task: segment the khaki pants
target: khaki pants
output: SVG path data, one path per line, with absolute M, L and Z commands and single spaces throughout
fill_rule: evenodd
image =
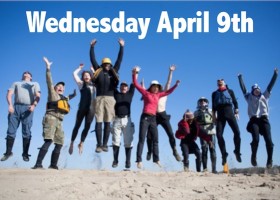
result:
M 111 122 L 113 119 L 115 115 L 115 112 L 114 107 L 116 102 L 114 98 L 115 97 L 109 96 L 98 96 L 97 98 L 96 96 L 95 112 L 96 122 Z
M 52 139 L 55 144 L 59 144 L 63 145 L 64 143 L 64 133 L 62 125 L 62 121 L 59 119 L 49 114 L 46 114 L 43 119 L 43 123 L 42 121 L 43 127 L 43 135 L 44 139 Z

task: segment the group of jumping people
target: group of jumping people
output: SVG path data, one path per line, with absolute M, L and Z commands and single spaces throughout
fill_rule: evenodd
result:
M 74 143 L 83 120 L 84 126 L 78 146 L 79 153 L 83 154 L 83 146 L 94 118 L 95 119 L 96 153 L 108 152 L 108 143 L 111 131 L 112 135 L 113 158 L 112 167 L 117 168 L 119 161 L 118 159 L 122 136 L 123 136 L 126 157 L 125 168 L 129 169 L 131 165 L 131 155 L 135 130 L 134 124 L 131 119 L 131 105 L 135 89 L 142 95 L 143 107 L 139 125 L 139 135 L 136 153 L 136 163 L 138 168 L 143 168 L 142 157 L 145 140 L 147 140 L 147 151 L 146 160 L 152 159 L 154 163 L 160 166 L 158 138 L 158 125 L 162 126 L 168 136 L 173 155 L 177 161 L 182 161 L 185 171 L 189 171 L 189 154 L 196 154 L 196 170 L 200 173 L 202 164 L 203 170 L 207 171 L 208 150 L 209 150 L 213 173 L 217 173 L 216 166 L 216 152 L 215 147 L 217 138 L 222 158 L 222 165 L 226 165 L 228 154 L 223 136 L 224 129 L 227 121 L 234 134 L 234 153 L 238 162 L 242 162 L 241 155 L 241 138 L 237 120 L 239 116 L 238 104 L 233 91 L 227 85 L 222 78 L 217 81 L 217 88 L 211 96 L 212 110 L 208 99 L 204 97 L 198 98 L 196 111 L 187 110 L 183 115 L 174 134 L 170 121 L 170 116 L 166 111 L 167 96 L 173 92 L 180 83 L 179 79 L 171 88 L 172 75 L 176 68 L 174 64 L 170 66 L 166 85 L 164 87 L 156 80 L 152 81 L 147 90 L 143 80 L 138 84 L 138 75 L 141 67 L 135 66 L 132 70 L 132 83 L 120 82 L 118 73 L 122 61 L 125 43 L 123 39 L 117 40 L 120 46 L 117 60 L 113 66 L 110 58 L 105 57 L 99 66 L 95 56 L 96 38 L 90 42 L 90 59 L 92 66 L 90 71 L 83 71 L 84 64 L 80 64 L 73 74 L 74 79 L 80 91 L 80 101 L 76 116 L 76 121 L 72 133 L 71 140 L 68 152 L 72 155 L 74 148 Z M 23 152 L 22 156 L 24 161 L 29 161 L 29 151 L 33 113 L 40 100 L 40 86 L 38 82 L 32 82 L 32 73 L 25 71 L 22 77 L 22 81 L 14 82 L 7 92 L 8 111 L 8 127 L 6 141 L 6 151 L 0 161 L 5 161 L 13 155 L 12 150 L 18 126 L 22 123 Z M 49 168 L 58 169 L 58 162 L 61 149 L 64 144 L 64 134 L 62 123 L 65 115 L 69 113 L 69 101 L 76 96 L 76 90 L 68 96 L 64 96 L 65 83 L 61 81 L 54 85 L 52 80 L 51 69 L 52 62 L 43 57 L 46 67 L 46 78 L 48 93 L 46 112 L 43 118 L 43 134 L 44 142 L 40 149 L 33 169 L 43 168 L 42 162 L 51 144 L 55 144 L 51 157 Z M 238 75 L 240 87 L 248 104 L 248 114 L 250 119 L 247 125 L 247 131 L 252 134 L 251 151 L 251 164 L 257 167 L 257 153 L 260 135 L 264 136 L 267 152 L 267 160 L 266 167 L 271 168 L 273 164 L 273 145 L 269 120 L 269 113 L 268 100 L 278 75 L 278 69 L 275 68 L 272 79 L 263 93 L 257 83 L 251 87 L 251 91 L 247 91 L 242 75 Z M 180 140 L 180 144 L 183 160 L 176 149 L 176 138 Z M 199 136 L 202 152 L 195 141 Z M 14 94 L 14 103 L 11 99 Z M 82 70 L 81 77 L 78 75 Z

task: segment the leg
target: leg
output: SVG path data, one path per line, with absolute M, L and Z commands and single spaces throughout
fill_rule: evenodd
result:
M 234 140 L 235 148 L 234 153 L 236 157 L 236 159 L 238 162 L 242 162 L 241 157 L 240 149 L 241 143 L 240 132 L 239 127 L 237 123 L 237 121 L 234 115 L 232 114 L 233 115 L 228 118 L 227 119 L 228 123 L 232 130 L 234 134 Z
M 153 161 L 154 163 L 158 163 L 159 161 L 159 156 L 158 139 L 158 131 L 156 122 L 156 118 L 155 117 L 151 117 L 150 128 L 150 129 L 152 135 L 153 157 Z
M 79 129 L 83 120 L 84 116 L 84 114 L 82 110 L 78 110 L 77 114 L 76 115 L 76 120 L 75 125 L 72 132 L 71 141 L 69 149 L 69 151 L 68 151 L 70 155 L 74 152 L 73 151 L 74 142 L 77 136 L 78 132 Z
M 274 145 L 272 141 L 271 132 L 271 127 L 269 122 L 267 118 L 265 118 L 264 120 L 263 118 L 262 130 L 264 139 L 266 144 L 267 154 L 267 165 L 266 163 L 267 168 L 271 168 L 273 165 L 273 149 Z
M 151 156 L 153 151 L 153 147 L 152 134 L 150 128 L 148 128 L 147 139 L 147 147 L 148 151 L 147 153 L 146 160 L 148 160 L 148 162 L 151 158 Z
M 102 147 L 101 149 L 102 143 L 102 122 L 96 122 L 95 127 L 96 137 L 97 143 L 96 152 L 98 153 L 102 152 Z
M 183 161 L 184 167 L 184 171 L 187 171 L 185 172 L 189 171 L 189 148 L 187 144 L 182 140 L 181 143 L 180 147 L 181 145 L 182 154 L 184 159 Z
M 257 166 L 257 153 L 259 142 L 259 135 L 260 129 L 259 131 L 259 126 L 256 119 L 255 118 L 251 118 L 247 126 L 247 129 L 250 130 L 252 136 L 251 149 L 252 152 L 251 157 L 251 162 L 252 166 Z
M 43 168 L 42 163 L 43 160 L 49 148 L 52 143 L 52 140 L 48 139 L 46 139 L 44 143 L 40 149 L 36 162 L 35 166 L 31 169 Z
M 215 139 L 215 135 L 210 136 L 212 137 L 212 144 L 213 144 L 211 148 L 209 145 L 210 153 L 212 168 L 212 173 L 217 173 L 216 168 L 216 156 L 215 143 L 216 143 Z
M 103 140 L 103 144 L 102 149 L 104 152 L 108 152 L 108 148 L 107 144 L 109 139 L 111 129 L 110 124 L 110 122 L 104 122 L 104 129 Z
M 139 138 L 137 148 L 136 162 L 141 163 L 142 161 L 142 156 L 143 148 L 146 136 L 146 132 L 147 132 L 149 125 L 148 118 L 149 117 L 144 114 L 141 115 L 141 116 L 139 128 Z
M 83 145 L 86 138 L 88 134 L 91 124 L 93 120 L 94 114 L 89 111 L 87 111 L 85 115 L 84 129 L 83 130 L 81 136 L 81 140 L 78 146 L 79 150 L 79 153 L 82 154 L 83 150 Z
M 227 162 L 227 158 L 228 154 L 226 150 L 225 143 L 223 136 L 224 129 L 226 121 L 224 120 L 223 116 L 219 116 L 219 119 L 217 120 L 216 131 L 216 135 L 218 142 L 218 146 L 219 144 L 220 151 L 222 155 L 222 165 L 223 165 Z
M 55 144 L 55 147 L 53 151 L 52 152 L 51 159 L 51 163 L 49 167 L 49 168 L 53 169 L 57 169 L 58 171 L 58 167 L 57 165 L 60 154 L 60 153 L 62 146 L 61 144 Z
M 199 148 L 195 141 L 194 141 L 190 143 L 189 146 L 189 151 L 190 155 L 192 153 L 194 153 L 196 157 L 196 170 L 197 172 L 201 172 L 201 153 Z
M 208 145 L 206 141 L 201 138 L 200 139 L 201 146 L 202 152 L 202 158 L 203 170 L 206 171 L 207 171 L 207 163 L 208 155 L 207 157 L 208 153 Z

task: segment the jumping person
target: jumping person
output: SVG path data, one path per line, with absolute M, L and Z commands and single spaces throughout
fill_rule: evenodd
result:
M 140 85 L 137 81 L 137 75 L 141 69 L 137 66 L 132 69 L 132 76 L 133 82 L 136 88 L 142 95 L 144 103 L 143 111 L 140 120 L 139 139 L 137 147 L 137 156 L 136 160 L 138 168 L 142 168 L 142 153 L 147 131 L 151 131 L 151 133 L 153 144 L 152 143 L 153 149 L 153 162 L 160 165 L 159 159 L 158 140 L 158 133 L 156 121 L 156 113 L 158 105 L 158 102 L 160 98 L 168 95 L 173 92 L 180 82 L 181 81 L 177 80 L 175 85 L 167 91 L 162 91 L 162 88 L 158 81 L 155 80 L 151 82 L 150 86 L 147 90 Z
M 90 52 L 90 59 L 95 72 L 93 79 L 94 83 L 96 87 L 96 103 L 95 108 L 96 108 L 95 112 L 96 122 L 95 128 L 97 143 L 96 152 L 99 153 L 103 151 L 108 153 L 108 148 L 107 144 L 109 139 L 110 133 L 110 124 L 115 116 L 115 112 L 114 108 L 115 104 L 114 93 L 119 81 L 118 72 L 120 68 L 122 60 L 124 47 L 124 40 L 120 39 L 118 40 L 120 47 L 117 60 L 113 66 L 110 58 L 103 58 L 101 66 L 97 63 L 95 55 L 94 48 L 97 42 L 96 39 L 91 41 Z M 103 141 L 102 138 L 102 124 L 104 121 L 104 126 Z
M 92 81 L 92 73 L 89 71 L 83 71 L 81 77 L 82 81 L 78 75 L 84 66 L 83 64 L 80 64 L 78 68 L 73 72 L 74 79 L 78 86 L 81 94 L 80 98 L 79 107 L 76 116 L 76 120 L 74 128 L 72 132 L 71 141 L 69 149 L 69 152 L 70 156 L 73 152 L 73 150 L 74 142 L 77 136 L 80 127 L 83 120 L 84 118 L 84 128 L 82 132 L 80 142 L 78 146 L 79 150 L 79 154 L 82 154 L 83 150 L 83 145 L 86 138 L 95 114 L 95 88 Z
M 251 159 L 251 163 L 253 166 L 257 166 L 257 153 L 259 142 L 259 138 L 261 134 L 264 138 L 267 152 L 267 160 L 266 167 L 271 168 L 273 164 L 273 159 L 272 161 L 273 153 L 273 147 L 274 145 L 272 141 L 271 132 L 271 128 L 269 120 L 269 110 L 268 101 L 270 97 L 272 89 L 275 83 L 278 76 L 278 69 L 275 67 L 273 76 L 266 89 L 262 94 L 261 89 L 256 83 L 251 88 L 251 92 L 247 92 L 247 90 L 243 81 L 242 75 L 240 73 L 238 76 L 239 81 L 242 92 L 243 93 L 248 105 L 248 114 L 250 119 L 247 125 L 247 131 L 252 134 L 251 151 L 252 149 Z
M 76 96 L 76 92 L 75 92 L 67 97 L 63 96 L 64 91 L 65 87 L 65 82 L 58 82 L 54 87 L 53 84 L 50 68 L 52 64 L 45 56 L 44 61 L 46 65 L 46 79 L 48 91 L 48 95 L 47 108 L 45 115 L 43 119 L 43 131 L 44 143 L 40 149 L 35 166 L 31 169 L 43 168 L 42 162 L 51 144 L 54 142 L 55 146 L 52 152 L 50 165 L 49 168 L 54 169 L 58 169 L 57 165 L 60 154 L 61 149 L 64 143 L 64 133 L 63 129 L 62 124 L 64 117 L 69 111 L 69 106 L 68 101 Z

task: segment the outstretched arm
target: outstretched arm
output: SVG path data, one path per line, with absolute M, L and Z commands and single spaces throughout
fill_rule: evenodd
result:
M 96 70 L 99 68 L 99 66 L 96 60 L 94 49 L 94 47 L 97 42 L 97 40 L 95 39 L 93 39 L 90 44 L 90 58 L 92 65 L 95 71 Z
M 270 93 L 275 83 L 278 76 L 278 69 L 276 68 L 275 67 L 273 76 L 267 88 L 267 91 Z
M 238 76 L 240 87 L 242 91 L 242 92 L 244 96 L 247 92 L 247 90 L 242 77 L 242 74 L 238 74 Z
M 123 39 L 119 38 L 118 42 L 120 46 L 120 47 L 117 60 L 115 63 L 114 68 L 114 69 L 117 73 L 119 71 L 123 56 L 124 46 L 125 43 Z
M 169 89 L 166 91 L 160 93 L 160 97 L 166 96 L 172 93 L 177 87 L 180 83 L 180 80 L 177 80 L 174 86 Z
M 173 72 L 176 68 L 176 66 L 175 65 L 171 65 L 169 68 L 169 72 L 167 82 L 164 89 L 166 92 L 169 88 L 170 89 L 171 82 L 172 80 L 172 76 Z
M 73 72 L 73 76 L 75 81 L 77 84 L 81 84 L 82 82 L 82 81 L 78 75 L 80 71 L 81 71 L 84 66 L 84 64 L 80 64 L 78 68 Z

